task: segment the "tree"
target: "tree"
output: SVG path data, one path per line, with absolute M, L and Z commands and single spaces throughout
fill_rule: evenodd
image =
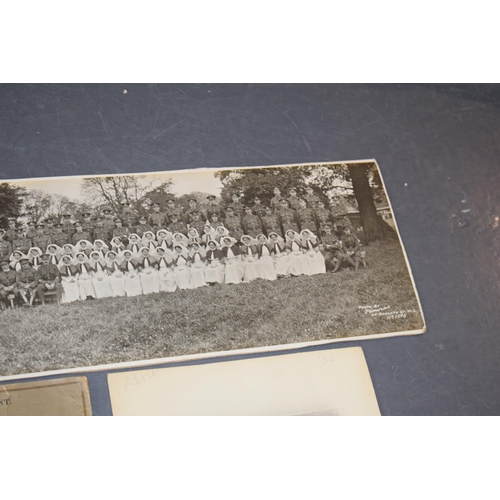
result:
M 305 194 L 306 184 L 305 180 L 311 167 L 279 167 L 281 168 L 251 169 L 242 169 L 216 172 L 215 176 L 219 178 L 223 185 L 221 196 L 225 203 L 229 203 L 233 194 L 243 195 L 245 203 L 249 204 L 253 203 L 253 199 L 256 195 L 261 198 L 263 204 L 269 204 L 270 200 L 274 197 L 273 188 L 279 187 L 284 198 L 288 196 L 288 192 L 292 187 L 296 189 L 299 196 Z M 320 192 L 317 193 L 324 198 L 324 194 Z
M 348 165 L 313 165 L 259 169 L 242 169 L 216 172 L 215 176 L 220 179 L 223 185 L 221 196 L 225 202 L 229 202 L 233 193 L 243 194 L 246 203 L 251 203 L 254 196 L 260 196 L 264 204 L 268 204 L 274 195 L 273 188 L 279 187 L 283 196 L 287 196 L 290 188 L 294 187 L 297 191 L 299 197 L 305 194 L 306 187 L 312 187 L 315 193 L 327 203 L 331 203 L 336 195 L 340 195 L 359 208 L 360 217 L 367 241 L 373 241 L 386 237 L 394 231 L 378 216 L 374 201 L 374 192 L 372 185 L 383 194 L 382 184 L 375 164 L 368 164 L 357 163 Z
M 371 172 L 373 176 L 374 165 L 355 164 L 351 164 L 347 166 L 354 193 L 358 204 L 361 222 L 366 239 L 369 242 L 382 239 L 393 233 L 392 228 L 378 215 L 374 199 L 374 194 L 370 185 L 369 178 Z
M 121 203 L 126 202 L 137 206 L 147 187 L 142 181 L 146 176 L 107 176 L 105 177 L 98 177 L 84 178 L 82 185 L 82 190 L 92 204 L 98 206 L 106 205 L 116 212 L 121 211 Z
M 60 220 L 63 214 L 69 213 L 75 216 L 91 208 L 88 204 L 74 201 L 63 195 L 59 194 L 50 194 L 43 191 L 34 189 L 36 190 L 28 190 L 23 198 L 22 214 L 26 219 L 38 222 L 50 216 Z
M 172 197 L 171 191 L 173 184 L 172 180 L 167 181 L 163 182 L 157 187 L 144 192 L 142 196 L 139 201 L 140 206 L 149 206 L 155 203 L 159 203 L 161 207 L 164 207 L 167 198 Z
M 6 182 L 4 183 L 0 183 L 0 227 L 7 227 L 8 218 L 13 217 L 17 218 L 22 215 L 22 211 L 23 199 L 26 194 L 26 189 Z
M 51 195 L 41 190 L 34 189 L 28 191 L 23 201 L 23 215 L 28 219 L 38 222 L 44 218 L 49 214 L 50 208 L 52 202 Z

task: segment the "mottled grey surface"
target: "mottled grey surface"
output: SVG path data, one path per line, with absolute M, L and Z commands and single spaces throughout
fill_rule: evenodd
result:
M 433 85 L 135 85 L 119 84 L 115 85 L 0 85 L 0 177 L 5 179 L 59 175 L 134 172 L 201 167 L 223 167 L 376 158 L 379 163 L 407 251 L 428 325 L 426 335 L 337 344 L 333 348 L 363 345 L 383 415 L 500 415 L 499 264 L 500 218 L 500 87 L 493 85 Z M 110 414 L 110 408 L 105 373 L 89 374 L 94 413 Z

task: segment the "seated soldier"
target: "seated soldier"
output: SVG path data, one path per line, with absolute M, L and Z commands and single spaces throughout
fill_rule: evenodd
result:
M 331 225 L 324 225 L 322 233 L 322 252 L 324 256 L 326 265 L 327 271 L 333 271 L 337 264 L 339 258 L 338 253 L 341 251 L 342 243 L 341 241 L 333 231 Z
M 62 296 L 62 289 L 60 272 L 57 265 L 50 263 L 50 255 L 45 253 L 42 257 L 42 263 L 38 268 L 37 272 L 38 274 L 38 280 L 37 293 L 42 305 L 45 304 L 45 293 L 48 292 L 55 291 L 57 295 L 57 303 L 60 303 Z
M 361 261 L 360 248 L 360 244 L 359 240 L 355 235 L 351 234 L 350 227 L 346 226 L 343 230 L 342 238 L 342 249 L 337 253 L 338 259 L 335 267 L 332 272 L 337 272 L 342 264 L 344 262 L 358 270 Z
M 17 272 L 10 268 L 9 260 L 2 260 L 1 264 L 0 281 L 0 294 L 1 304 L 2 308 L 8 307 L 9 303 L 9 296 L 14 296 L 14 299 L 18 298 L 19 293 L 16 287 Z
M 30 267 L 28 257 L 20 258 L 21 269 L 16 272 L 16 287 L 23 302 L 23 306 L 27 307 L 32 306 L 36 293 L 39 282 L 37 271 Z

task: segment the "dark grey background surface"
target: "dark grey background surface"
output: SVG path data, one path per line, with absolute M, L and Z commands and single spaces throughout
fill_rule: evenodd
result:
M 119 84 L 113 85 L 0 85 L 0 179 L 155 171 L 204 167 L 229 167 L 376 158 L 379 163 L 413 272 L 429 331 L 419 336 L 334 344 L 331 349 L 360 344 L 364 348 L 382 415 L 500 415 L 499 265 L 500 237 L 500 86 L 488 85 L 136 85 Z M 111 413 L 105 372 L 88 374 L 94 413 L 101 416 Z

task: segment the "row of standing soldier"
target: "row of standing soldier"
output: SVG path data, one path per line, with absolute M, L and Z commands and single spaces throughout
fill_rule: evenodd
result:
M 118 217 L 110 208 L 104 208 L 101 214 L 93 216 L 92 212 L 83 212 L 79 220 L 75 221 L 71 214 L 62 214 L 61 219 L 49 218 L 39 222 L 29 221 L 26 228 L 18 225 L 15 220 L 10 220 L 8 230 L 0 230 L 0 257 L 7 257 L 16 249 L 26 254 L 30 247 L 36 246 L 44 251 L 51 242 L 61 247 L 67 243 L 74 244 L 83 239 L 93 242 L 98 239 L 108 243 L 115 237 L 121 238 L 125 243 L 129 234 L 136 233 L 141 237 L 147 231 L 155 232 L 160 229 L 187 234 L 188 229 L 194 227 L 201 235 L 206 222 L 214 228 L 225 226 L 231 235 L 238 240 L 245 234 L 254 237 L 261 233 L 276 232 L 283 236 L 289 228 L 298 232 L 307 229 L 317 235 L 322 235 L 326 226 L 341 234 L 344 227 L 352 227 L 349 219 L 345 217 L 346 207 L 342 202 L 334 203 L 331 210 L 309 189 L 307 195 L 301 198 L 296 196 L 296 191 L 292 189 L 288 198 L 283 198 L 279 189 L 275 188 L 273 197 L 268 206 L 263 205 L 258 197 L 253 198 L 253 205 L 242 205 L 239 195 L 233 195 L 232 203 L 223 208 L 212 194 L 208 196 L 206 206 L 202 210 L 194 198 L 188 200 L 189 206 L 183 210 L 173 198 L 168 199 L 163 211 L 158 203 L 153 203 L 151 211 L 147 216 L 141 216 L 133 210 L 129 202 L 122 203 L 122 210 Z

